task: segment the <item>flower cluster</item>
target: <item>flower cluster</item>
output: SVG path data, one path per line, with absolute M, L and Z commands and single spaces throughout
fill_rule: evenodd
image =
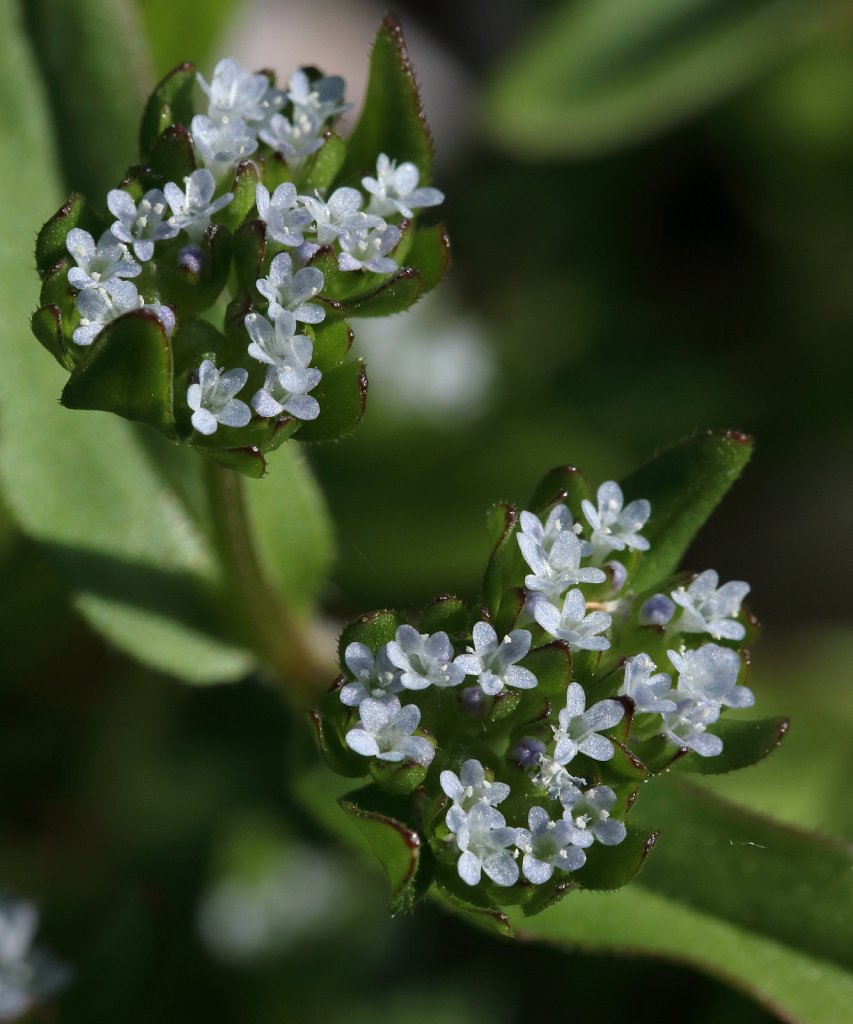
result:
M 376 785 L 393 793 L 422 792 L 430 801 L 418 814 L 446 886 L 450 868 L 463 889 L 484 884 L 497 901 L 524 897 L 530 886 L 583 884 L 585 866 L 599 848 L 620 846 L 630 834 L 625 820 L 641 781 L 687 755 L 706 759 L 723 754 L 724 738 L 714 729 L 724 709 L 751 707 L 754 695 L 743 683 L 744 661 L 736 644 L 745 639 L 744 582 L 720 584 L 713 570 L 686 580 L 683 575 L 652 594 L 635 592 L 631 583 L 650 543 L 643 532 L 654 512 L 644 498 L 625 503 L 620 486 L 611 480 L 578 504 L 579 517 L 563 502 L 509 516 L 487 573 L 487 605 L 474 613 L 458 598 L 441 598 L 423 614 L 420 629 L 387 611 L 362 618 L 345 632 L 341 650 L 344 673 L 328 697 L 321 716 L 321 741 L 338 766 L 353 775 L 371 772 Z M 672 672 L 657 671 L 665 656 Z M 499 581 L 489 601 L 489 579 Z
M 352 309 L 384 315 L 407 307 L 438 280 L 448 257 L 444 232 L 414 227 L 418 212 L 442 203 L 442 193 L 424 183 L 432 153 L 415 92 L 411 94 L 414 152 L 397 152 L 396 124 L 374 135 L 377 147 L 366 163 L 363 151 L 348 164 L 347 143 L 335 133 L 335 122 L 346 109 L 343 79 L 300 68 L 278 89 L 270 73 L 250 73 L 229 57 L 217 64 L 209 81 L 184 64 L 159 83 L 143 115 L 143 159 L 97 208 L 74 196 L 43 228 L 37 245 L 43 304 L 32 319 L 35 335 L 72 374 L 62 402 L 77 408 L 103 408 L 147 422 L 169 436 L 215 453 L 227 450 L 225 464 L 240 467 L 247 450 L 268 451 L 308 423 L 305 438 L 324 440 L 354 426 L 363 412 L 366 377 L 343 361 L 352 339 L 342 318 Z M 126 402 L 127 381 L 116 381 L 115 360 L 98 358 L 105 347 L 130 347 L 128 319 L 143 323 L 150 380 L 138 380 L 139 392 L 155 391 L 154 401 Z M 326 428 L 314 427 L 327 402 L 338 403 Z M 400 72 L 400 89 L 414 90 L 410 78 Z M 206 100 L 202 113 L 194 107 L 197 94 Z M 224 311 L 223 332 L 214 326 Z M 138 362 L 126 371 L 139 377 Z

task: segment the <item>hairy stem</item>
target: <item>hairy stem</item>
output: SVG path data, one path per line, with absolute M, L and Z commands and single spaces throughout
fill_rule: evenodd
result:
M 245 499 L 243 478 L 235 471 L 221 467 L 211 461 L 206 468 L 215 541 L 226 572 L 245 639 L 278 676 L 285 689 L 294 696 L 302 697 L 316 694 L 327 687 L 338 670 L 333 648 L 322 631 L 309 620 L 296 616 L 266 576 L 255 546 L 255 538 Z

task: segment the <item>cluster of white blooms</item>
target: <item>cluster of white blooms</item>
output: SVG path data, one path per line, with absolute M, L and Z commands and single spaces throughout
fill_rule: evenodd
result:
M 145 192 L 137 202 L 127 189 L 111 189 L 105 203 L 115 220 L 97 242 L 89 232 L 75 227 L 67 236 L 67 249 L 77 265 L 68 272 L 68 282 L 79 291 L 74 302 L 81 321 L 72 334 L 75 344 L 88 347 L 109 323 L 128 312 L 144 308 L 152 311 L 171 335 L 176 325 L 175 311 L 152 295 L 144 296 L 134 283 L 161 244 L 185 235 L 186 243 L 173 258 L 185 270 L 201 270 L 205 260 L 202 244 L 214 217 L 234 199 L 227 187 L 237 167 L 266 145 L 281 156 L 292 171 L 298 171 L 308 156 L 324 146 L 332 121 L 351 106 L 343 101 L 344 81 L 338 76 L 312 78 L 303 70 L 294 71 L 283 90 L 273 86 L 266 74 L 251 74 L 230 57 L 218 62 L 209 83 L 199 74 L 198 81 L 208 101 L 207 113 L 194 116 L 188 129 L 198 167 L 179 184 L 171 181 Z M 375 175 L 362 178 L 363 192 L 351 187 L 338 188 L 326 198 L 317 191 L 301 196 L 292 182 L 281 183 L 272 193 L 261 183 L 256 185 L 255 205 L 270 242 L 291 251 L 277 252 L 255 288 L 267 304 L 266 312 L 247 314 L 248 355 L 266 366 L 265 380 L 248 404 L 235 397 L 248 381 L 249 371 L 241 367 L 225 370 L 206 358 L 194 372 L 186 397 L 196 432 L 211 436 L 220 426 L 245 427 L 254 412 L 263 419 L 287 415 L 301 421 L 315 420 L 321 408 L 310 392 L 320 383 L 321 372 L 311 365 L 314 344 L 306 334 L 296 334 L 296 323 L 319 324 L 325 317 L 325 306 L 312 300 L 324 290 L 324 273 L 307 263 L 322 247 L 332 247 L 340 271 L 364 270 L 386 275 L 399 269 L 391 254 L 401 240 L 401 227 L 387 223 L 385 217 L 414 217 L 414 210 L 437 205 L 445 198 L 437 189 L 419 186 L 419 171 L 412 162 L 399 163 L 382 153 L 378 154 Z
M 79 228 L 69 231 L 65 245 L 76 265 L 68 270 L 68 283 L 78 291 L 75 302 L 81 321 L 72 336 L 75 344 L 85 347 L 90 345 L 109 323 L 126 313 L 143 308 L 151 310 L 159 319 L 169 334 L 175 329 L 174 311 L 153 298 L 146 300 L 131 279 L 142 274 L 142 265 L 153 259 L 156 243 L 173 239 L 183 232 L 191 242 L 197 243 L 208 229 L 211 217 L 231 202 L 233 195 L 227 192 L 214 200 L 215 182 L 208 170 L 200 169 L 185 178 L 183 190 L 175 182 L 168 182 L 163 190 L 151 188 L 136 203 L 128 191 L 113 188 L 107 195 L 107 208 L 116 220 L 97 242 L 89 232 Z
M 509 887 L 517 882 L 521 873 L 532 884 L 544 884 L 552 878 L 555 870 L 573 872 L 586 863 L 586 850 L 596 840 L 605 845 L 616 845 L 624 840 L 627 832 L 623 823 L 609 816 L 617 795 L 607 786 L 597 786 L 584 790 L 570 780 L 561 788 L 558 797 L 561 816 L 553 820 L 546 808 L 535 804 L 528 811 L 527 827 L 508 827 L 504 815 L 495 807 L 510 795 L 510 788 L 506 783 L 490 782 L 480 761 L 471 758 L 462 764 L 458 776 L 448 769 L 440 773 L 440 786 L 451 803 L 445 817 L 448 844 L 459 853 L 457 868 L 460 878 L 468 885 L 477 885 L 483 874 L 500 886 Z M 519 853 L 523 854 L 520 871 L 517 861 Z
M 0 1022 L 17 1020 L 37 1005 L 50 998 L 67 985 L 71 975 L 70 970 L 50 954 L 32 946 L 38 924 L 38 912 L 35 906 L 27 900 L 2 898 L 0 902 Z
M 522 878 L 536 885 L 548 882 L 557 871 L 572 872 L 583 867 L 592 844 L 617 845 L 626 838 L 625 801 L 604 780 L 618 787 L 619 769 L 608 775 L 607 762 L 632 756 L 634 747 L 656 734 L 705 758 L 722 753 L 722 740 L 708 731 L 724 709 L 752 706 L 754 694 L 739 682 L 743 662 L 737 649 L 712 642 L 689 643 L 701 633 L 729 641 L 743 640 L 746 631 L 738 618 L 748 586 L 738 581 L 720 587 L 716 572 L 703 572 L 686 585 L 642 601 L 626 586 L 630 571 L 621 561 L 605 559 L 610 552 L 647 551 L 650 543 L 640 533 L 652 513 L 648 500 L 625 503 L 621 489 L 612 480 L 599 487 L 596 504 L 581 502 L 585 522 L 576 523 L 565 504 L 553 506 L 544 521 L 529 511 L 520 512 L 517 541 L 527 567 L 524 608 L 531 628 L 514 628 L 502 639 L 486 619 L 471 628 L 471 645 L 458 654 L 447 632 L 422 633 L 406 623 L 374 653 L 360 641 L 347 644 L 343 658 L 349 678 L 338 691 L 351 725 L 344 738 L 351 751 L 375 759 L 430 767 L 448 727 L 448 702 L 438 694 L 458 687 L 457 707 L 463 716 L 484 718 L 484 741 L 490 733 L 486 715 L 498 697 L 537 689 L 541 682 L 525 662 L 537 633 L 541 642 L 561 641 L 572 651 L 607 652 L 625 631 L 654 625 L 653 636 L 668 656 L 677 678 L 658 670 L 649 653 L 637 652 L 624 659 L 621 679 L 611 663 L 604 673 L 610 696 L 590 703 L 584 684 L 573 679 L 566 684 L 564 707 L 551 712 L 551 699 L 522 726 L 537 733 L 512 740 L 504 758 L 496 754 L 495 771 L 501 763 L 523 770 L 520 782 L 495 781 L 482 761 L 468 757 L 456 773 L 446 768 L 440 772 L 440 789 L 449 802 L 439 839 L 455 856 L 458 875 L 466 885 L 478 885 L 483 875 L 498 886 L 510 887 Z M 512 795 L 514 808 L 523 800 L 527 821 L 509 822 L 498 806 Z M 435 706 L 443 707 L 435 737 L 420 721 Z M 417 695 L 431 690 L 437 693 L 420 707 Z M 594 600 L 588 600 L 585 588 L 598 587 Z M 584 679 L 585 663 L 580 659 L 579 675 Z

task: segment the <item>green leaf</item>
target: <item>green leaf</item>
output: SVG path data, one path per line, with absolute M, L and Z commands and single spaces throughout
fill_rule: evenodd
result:
M 166 129 L 177 122 L 186 125 L 190 124 L 194 111 L 193 99 L 196 82 L 195 68 L 193 64 L 185 61 L 174 68 L 159 82 L 150 96 L 145 106 L 140 127 L 140 153 L 143 160 L 147 161 L 157 140 Z
M 224 468 L 234 470 L 242 475 L 252 479 L 262 479 L 267 471 L 267 462 L 259 448 L 252 446 L 225 448 L 201 447 L 196 446 L 195 451 Z
M 643 591 L 674 572 L 690 542 L 743 470 L 752 452 L 752 440 L 746 435 L 731 431 L 702 433 L 670 448 L 621 482 L 626 503 L 638 498 L 647 498 L 651 504 L 651 517 L 643 532 L 652 547 L 641 558 L 631 586 L 637 591 Z
M 264 223 L 259 220 L 252 220 L 243 224 L 234 235 L 233 244 L 234 265 L 239 286 L 247 291 L 253 289 L 258 278 L 262 276 L 262 271 L 266 250 L 266 232 Z
M 422 284 L 421 296 L 435 288 L 444 275 L 449 265 L 451 256 L 449 237 L 443 224 L 431 227 L 418 228 L 414 233 L 409 251 L 405 260 L 405 265 L 417 271 L 421 278 Z
M 348 140 L 346 159 L 340 176 L 347 181 L 375 173 L 377 154 L 384 153 L 394 160 L 414 162 L 422 174 L 421 185 L 428 183 L 433 157 L 432 143 L 423 113 L 417 86 L 399 23 L 391 14 L 384 19 L 375 39 L 371 56 L 370 73 L 365 99 L 360 118 Z
M 420 632 L 431 633 L 443 631 L 450 635 L 467 632 L 468 626 L 468 612 L 465 602 L 460 598 L 454 595 L 443 595 L 436 598 L 425 608 L 420 618 Z
M 352 345 L 353 339 L 353 332 L 345 321 L 327 318 L 323 322 L 313 328 L 314 346 L 313 364 L 324 373 L 339 365 L 347 355 Z
M 583 868 L 572 874 L 572 878 L 580 889 L 608 891 L 619 889 L 633 879 L 643 867 L 659 837 L 659 833 L 655 831 L 650 832 L 629 825 L 624 841 L 614 846 L 606 846 L 597 842 L 587 849 L 587 861 Z
M 367 377 L 362 359 L 343 365 L 326 373 L 312 393 L 320 405 L 320 415 L 316 420 L 303 423 L 298 434 L 299 440 L 315 442 L 335 440 L 348 434 L 355 428 L 363 417 L 367 398 Z
M 142 309 L 123 316 L 109 324 L 95 339 L 85 360 L 73 372 L 62 393 L 62 404 L 70 409 L 111 411 L 127 419 L 142 422 L 168 435 L 174 435 L 172 380 L 172 354 L 168 335 L 158 317 L 149 310 Z
M 506 914 L 481 897 L 477 887 L 465 887 L 467 892 L 460 892 L 462 885 L 452 875 L 436 879 L 436 889 L 439 900 L 452 910 L 481 927 L 505 936 L 512 936 L 512 929 Z
M 57 139 L 57 150 L 68 188 L 76 189 L 93 198 L 103 196 L 116 182 L 136 150 L 140 111 L 150 83 L 150 69 L 143 35 L 131 0 L 29 0 L 21 5 L 48 96 L 53 123 L 49 136 Z
M 784 717 L 747 721 L 734 718 L 724 717 L 714 724 L 711 731 L 722 739 L 724 744 L 722 753 L 715 757 L 701 757 L 693 751 L 673 763 L 674 770 L 704 774 L 724 774 L 757 763 L 769 755 L 781 744 L 788 732 L 789 720 Z
M 256 187 L 259 181 L 258 169 L 252 161 L 242 161 L 236 168 L 233 181 L 229 189 L 233 196 L 232 200 L 216 217 L 216 222 L 220 223 L 227 227 L 234 233 L 255 205 L 256 199 Z M 250 258 L 257 259 L 257 250 L 253 248 Z M 244 286 L 249 287 L 254 284 L 253 280 Z M 253 245 L 257 246 L 257 239 Z
M 67 256 L 66 239 L 68 232 L 74 228 L 88 230 L 97 240 L 103 227 L 80 194 L 73 194 L 49 219 L 38 232 L 36 243 L 36 261 L 39 272 L 44 276 L 57 262 Z
M 572 660 L 569 645 L 562 641 L 556 641 L 533 649 L 522 662 L 523 666 L 532 671 L 538 680 L 538 685 L 530 696 L 557 696 L 564 699 L 567 689 L 572 678 Z
M 67 350 L 61 329 L 61 314 L 59 308 L 54 305 L 40 307 L 33 315 L 31 322 L 32 331 L 41 344 L 52 354 L 59 364 L 67 370 L 73 370 L 74 362 Z
M 523 583 L 524 573 L 522 569 L 521 556 L 514 536 L 519 514 L 514 506 L 500 503 L 492 507 L 487 515 L 488 528 L 496 541 L 485 572 L 482 591 L 484 603 L 488 606 L 493 618 L 497 618 L 500 612 L 501 603 L 508 589 Z
M 590 951 L 633 952 L 687 962 L 744 989 L 788 1019 L 818 1024 L 834 1024 L 846 1018 L 853 993 L 853 977 L 847 972 L 853 959 L 853 922 L 848 911 L 853 892 L 853 858 L 849 849 L 827 838 L 793 830 L 747 812 L 683 781 L 668 778 L 645 785 L 631 813 L 632 824 L 642 830 L 652 821 L 662 832 L 652 855 L 631 886 L 612 894 L 572 893 L 565 902 L 520 925 L 526 938 L 536 938 Z
M 173 124 L 166 128 L 156 141 L 152 149 L 150 160 L 151 166 L 166 181 L 180 183 L 196 169 L 196 162 L 192 138 L 187 127 L 182 124 Z
M 161 300 L 177 307 L 183 315 L 203 314 L 215 301 L 225 286 L 231 266 L 233 238 L 228 228 L 221 224 L 210 224 L 201 245 L 205 256 L 199 273 L 177 264 L 177 253 L 183 243 L 177 240 L 171 244 L 174 255 L 170 261 L 168 254 L 158 262 L 158 279 Z
M 345 142 L 336 134 L 332 133 L 327 136 L 323 146 L 306 160 L 304 172 L 304 180 L 300 191 L 313 194 L 314 190 L 326 190 L 332 186 L 345 161 L 347 147 Z
M 801 950 L 802 952 L 853 969 L 853 918 L 848 911 L 853 902 L 853 851 L 840 842 L 781 826 L 713 796 L 685 781 L 667 778 L 647 785 L 631 814 L 636 824 L 655 821 L 665 834 L 639 881 L 644 887 Z M 701 870 L 690 869 L 701 853 Z
M 558 467 L 548 472 L 537 485 L 526 508 L 538 514 L 559 503 L 565 504 L 572 513 L 575 520 L 582 519 L 581 501 L 592 497 L 588 484 L 582 472 L 573 466 L 566 465 Z
M 529 38 L 493 82 L 486 98 L 485 124 L 492 138 L 501 145 L 534 157 L 594 156 L 657 134 L 729 96 L 771 68 L 812 38 L 843 5 L 834 0 L 634 0 L 627 6 L 621 0 L 581 0 L 549 10 Z
M 345 626 L 339 639 L 339 659 L 343 664 L 344 652 L 349 644 L 355 642 L 362 643 L 375 654 L 381 646 L 395 639 L 396 630 L 404 621 L 396 611 L 384 609 L 364 614 Z
M 411 909 L 418 894 L 414 884 L 421 857 L 421 842 L 417 832 L 403 821 L 410 815 L 410 800 L 392 797 L 372 785 L 346 795 L 339 800 L 340 806 L 354 821 L 387 874 L 391 889 L 391 908 L 394 912 Z
M 419 273 L 412 268 L 403 268 L 373 289 L 350 298 L 338 301 L 333 306 L 345 316 L 354 317 L 381 317 L 404 311 L 412 306 L 422 294 L 423 282 Z

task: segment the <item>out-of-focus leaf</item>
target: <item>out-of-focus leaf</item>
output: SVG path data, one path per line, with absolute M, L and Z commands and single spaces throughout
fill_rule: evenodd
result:
M 579 0 L 550 11 L 522 47 L 494 81 L 486 97 L 486 124 L 491 137 L 517 154 L 539 157 L 589 156 L 612 150 L 662 131 L 725 98 L 765 72 L 814 37 L 843 5 L 836 0 L 630 0 Z
M 663 830 L 661 842 L 639 880 L 644 887 L 800 950 L 805 954 L 853 969 L 853 918 L 848 911 L 853 902 L 853 849 L 844 843 L 782 826 L 720 799 L 684 780 L 659 780 L 645 787 L 630 817 L 638 825 L 654 823 Z M 698 861 L 702 870 L 687 870 Z
M 134 5 L 128 0 L 30 0 L 20 3 L 43 79 L 47 88 L 53 124 L 51 129 L 58 139 L 60 160 L 67 187 L 81 191 L 96 202 L 114 185 L 137 152 L 137 132 L 142 107 L 151 79 L 146 48 Z
M 271 458 L 269 471 L 263 481 L 247 488 L 246 499 L 250 521 L 254 529 L 261 562 L 267 569 L 270 579 L 294 611 L 305 611 L 313 605 L 328 575 L 334 552 L 334 538 L 329 512 L 322 493 L 298 446 L 290 442 Z
M 634 590 L 641 592 L 675 571 L 688 545 L 742 471 L 752 452 L 752 440 L 744 434 L 727 431 L 703 433 L 677 444 L 634 472 L 621 483 L 626 503 L 643 497 L 651 502 L 651 517 L 643 532 L 652 547 L 642 557 L 633 580 Z
M 789 719 L 782 717 L 748 721 L 726 717 L 714 724 L 711 731 L 722 739 L 724 744 L 722 753 L 715 757 L 702 757 L 692 752 L 674 762 L 673 769 L 707 775 L 727 773 L 756 763 L 773 752 L 786 736 L 789 725 Z
M 366 174 L 375 174 L 377 153 L 385 153 L 393 160 L 414 162 L 421 172 L 423 185 L 427 181 L 432 163 L 432 143 L 423 113 L 416 82 L 399 24 L 393 16 L 389 15 L 384 19 L 375 39 L 371 57 L 370 75 L 362 113 L 348 141 L 346 158 L 341 174 L 343 180 L 359 178 Z
M 173 67 L 182 61 L 193 61 L 209 83 L 212 72 L 212 62 L 219 57 L 216 50 L 230 18 L 238 5 L 237 0 L 205 0 L 202 9 L 191 4 L 176 4 L 170 0 L 135 0 L 153 62 L 159 68 Z
M 410 909 L 416 897 L 414 882 L 420 861 L 421 843 L 417 832 L 402 822 L 410 802 L 393 797 L 371 785 L 346 795 L 339 800 L 340 806 L 353 820 L 364 836 L 386 873 L 391 887 L 391 906 L 394 911 Z

